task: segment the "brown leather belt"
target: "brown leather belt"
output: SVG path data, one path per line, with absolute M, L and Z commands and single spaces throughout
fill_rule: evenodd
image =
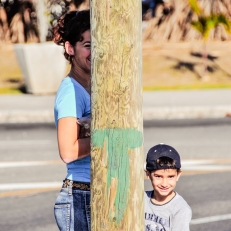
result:
M 74 181 L 68 180 L 70 179 L 65 179 L 64 181 L 63 179 L 63 184 L 62 186 L 63 188 L 72 187 L 72 189 L 76 189 L 81 190 L 90 191 L 90 183 L 80 182 Z

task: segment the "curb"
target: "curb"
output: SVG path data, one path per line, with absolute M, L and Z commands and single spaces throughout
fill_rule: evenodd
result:
M 218 106 L 214 107 L 208 106 L 204 107 L 194 107 L 190 106 L 192 107 L 171 107 L 151 108 L 153 107 L 145 108 L 143 110 L 143 116 L 144 120 L 160 120 L 181 119 L 197 119 L 206 118 L 210 119 L 215 118 L 220 118 L 231 117 L 231 106 Z
M 54 123 L 54 114 L 53 110 L 36 110 L 32 111 L 20 110 L 13 110 L 11 111 L 1 111 L 0 114 L 0 124 L 15 123 Z
M 209 119 L 216 118 L 222 118 L 231 117 L 231 106 L 220 106 L 212 107 L 206 106 L 208 107 L 147 107 L 143 108 L 143 118 L 145 121 L 158 120 L 191 119 L 200 119 L 205 118 Z M 29 110 L 31 111 L 25 110 L 4 110 L 0 112 L 0 124 L 15 123 L 54 123 L 54 117 L 53 110 Z

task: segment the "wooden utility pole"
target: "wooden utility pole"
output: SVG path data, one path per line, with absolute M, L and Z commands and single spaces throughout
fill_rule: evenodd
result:
M 116 230 L 125 231 L 140 231 L 144 229 L 143 194 L 144 183 L 143 158 L 143 127 L 142 104 L 142 41 L 141 18 L 141 0 L 91 0 L 91 7 L 92 81 L 92 93 L 91 97 L 92 101 L 91 150 L 91 231 L 112 231 Z

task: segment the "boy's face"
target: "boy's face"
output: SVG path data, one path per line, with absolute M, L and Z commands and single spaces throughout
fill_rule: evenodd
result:
M 172 196 L 173 191 L 176 186 L 176 182 L 177 182 L 181 174 L 181 171 L 176 172 L 178 171 L 175 169 L 162 169 L 151 172 L 151 173 L 147 171 L 147 175 L 151 181 L 155 194 L 155 199 L 161 201 L 166 200 Z

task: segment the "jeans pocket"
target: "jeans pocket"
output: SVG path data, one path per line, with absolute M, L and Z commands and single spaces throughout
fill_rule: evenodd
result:
M 91 210 L 90 205 L 86 205 L 86 215 L 88 226 L 88 230 L 90 231 L 91 229 Z
M 58 225 L 60 231 L 70 231 L 70 224 L 71 208 L 71 204 L 67 203 L 69 204 L 55 204 L 54 209 L 54 213 L 57 225 Z

